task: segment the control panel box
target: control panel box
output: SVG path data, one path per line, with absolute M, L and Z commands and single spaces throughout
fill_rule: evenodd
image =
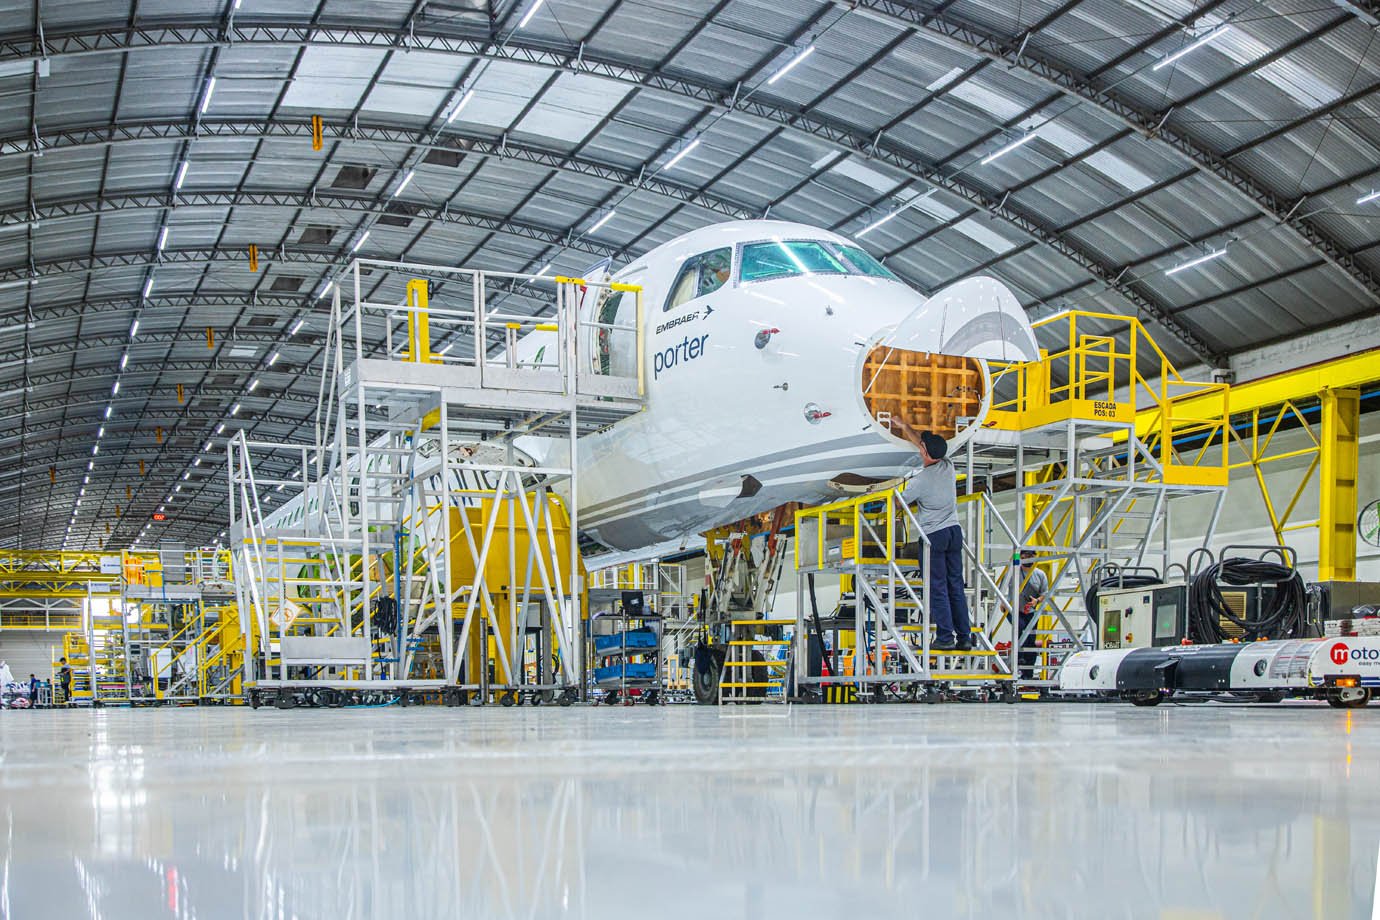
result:
M 1178 645 L 1184 637 L 1186 628 L 1187 586 L 1182 584 L 1116 589 L 1103 589 L 1098 596 L 1098 649 L 1126 649 Z

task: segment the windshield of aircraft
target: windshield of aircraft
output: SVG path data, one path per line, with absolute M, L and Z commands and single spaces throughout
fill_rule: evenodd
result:
M 740 279 L 744 283 L 792 276 L 822 274 L 859 275 L 896 280 L 896 276 L 870 255 L 856 246 L 820 241 L 772 241 L 746 244 L 742 247 Z

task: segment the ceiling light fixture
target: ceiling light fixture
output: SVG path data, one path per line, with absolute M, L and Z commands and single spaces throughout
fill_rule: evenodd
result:
M 1226 246 L 1182 263 L 1165 271 L 1165 275 L 1172 275 L 1215 259 L 1225 255 L 1227 251 Z
M 616 210 L 609 210 L 592 225 L 586 232 L 587 234 L 596 232 L 602 227 L 616 214 Z
M 247 392 L 252 393 L 256 389 L 259 384 L 258 379 L 254 379 L 249 386 Z
M 696 138 L 680 150 L 666 165 L 663 169 L 668 170 L 673 168 L 700 144 L 700 140 Z
M 365 231 L 354 244 L 351 249 L 352 254 L 358 251 L 368 239 L 372 231 Z
M 1380 198 L 1380 191 L 1373 191 L 1357 199 L 1356 204 L 1359 205 L 1363 205 Z
M 857 237 L 861 238 L 876 229 L 882 226 L 896 217 L 904 210 L 904 206 L 894 209 L 882 217 L 874 221 L 858 232 Z
M 528 25 L 536 13 L 544 5 L 544 0 L 535 0 L 527 12 L 520 21 L 517 28 L 522 29 Z
M 231 413 L 232 417 L 237 415 L 241 408 L 241 403 L 236 402 L 232 408 Z
M 105 410 L 104 418 L 108 419 L 111 417 L 113 406 L 108 405 Z
M 397 197 L 413 179 L 415 174 L 415 169 L 411 169 L 405 176 L 394 190 L 391 197 Z
M 127 352 L 122 355 L 119 367 L 121 371 L 126 369 L 128 362 L 128 354 Z
M 540 278 L 546 274 L 550 270 L 552 266 L 552 262 L 548 262 L 542 266 L 540 270 L 536 273 L 536 277 Z
M 208 440 L 202 448 L 203 452 L 210 452 L 212 448 L 212 441 Z
M 223 422 L 217 425 L 216 434 L 218 435 L 223 433 L 226 426 Z
M 1038 135 L 1038 131 L 1030 131 L 1021 137 L 1001 147 L 981 160 L 981 165 L 986 165 L 1007 154 L 1033 140 Z
M 268 362 L 268 366 L 271 367 L 275 365 L 281 356 L 279 351 L 275 351 Z
M 118 379 L 113 383 L 112 392 L 112 396 L 117 395 L 119 391 L 120 384 L 120 380 Z
M 190 164 L 190 160 L 183 160 L 179 168 L 175 184 L 175 191 L 180 190 L 185 180 Z
M 289 333 L 290 336 L 294 336 L 303 328 L 305 321 L 304 319 L 299 319 L 292 328 Z
M 143 299 L 147 299 L 150 295 L 154 281 L 154 280 L 151 274 L 144 284 L 142 295 Z
M 474 96 L 474 90 L 471 89 L 465 92 L 446 119 L 446 124 L 450 124 L 468 104 Z
M 209 108 L 216 83 L 216 78 L 212 75 L 208 80 L 203 99 L 200 108 L 200 113 L 205 114 Z
M 888 222 L 905 210 L 932 197 L 938 192 L 938 188 L 931 188 L 924 193 L 904 201 L 892 211 L 860 230 L 856 236 L 861 237 Z
M 138 318 L 135 318 L 132 324 L 129 333 L 129 337 L 132 339 L 136 337 L 139 329 L 140 322 Z
M 157 249 L 161 252 L 165 249 L 169 234 L 169 227 L 164 226 L 160 232 L 160 234 Z
M 1224 35 L 1229 28 L 1225 23 L 1210 32 L 1162 59 L 1152 66 L 1152 70 L 1159 70 L 1172 64 L 1186 55 Z
M 814 52 L 815 47 L 812 43 L 775 72 L 767 81 L 767 85 L 774 84 L 783 77 Z

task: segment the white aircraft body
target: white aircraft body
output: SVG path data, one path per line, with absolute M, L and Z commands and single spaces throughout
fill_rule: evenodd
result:
M 855 243 L 836 234 L 800 223 L 744 220 L 705 227 L 658 247 L 614 275 L 612 280 L 643 286 L 646 410 L 579 441 L 578 505 L 582 532 L 612 549 L 630 550 L 680 539 L 793 501 L 811 503 L 835 499 L 858 486 L 897 479 L 920 465 L 918 450 L 875 418 L 887 401 L 880 397 L 881 368 L 934 363 L 934 354 L 967 359 L 1033 360 L 1039 355 L 1030 323 L 1015 296 L 998 281 L 985 277 L 967 278 L 927 299 L 899 280 Z M 990 404 L 990 378 L 983 360 L 946 362 L 968 368 L 971 385 L 955 393 L 938 393 L 936 417 L 907 419 L 918 429 L 933 428 L 957 447 L 978 430 Z M 625 294 L 585 308 L 598 311 L 598 322 L 626 324 L 634 320 L 633 296 Z M 631 336 L 613 337 L 610 360 L 615 373 L 632 374 Z
M 977 433 L 990 404 L 990 377 L 983 359 L 1033 360 L 1039 355 L 1030 323 L 1015 296 L 996 279 L 966 278 L 926 299 L 894 276 L 856 244 L 837 234 L 803 224 L 774 221 L 740 221 L 708 226 L 657 247 L 611 277 L 643 288 L 645 408 L 601 432 L 578 439 L 578 507 L 581 534 L 615 551 L 669 550 L 706 530 L 793 502 L 816 503 L 903 477 L 921 463 L 917 449 L 877 419 L 889 408 L 918 428 L 936 430 L 955 448 Z M 609 373 L 636 376 L 633 336 L 590 329 L 580 351 Z M 585 298 L 582 319 L 630 327 L 636 320 L 635 298 L 627 293 Z M 883 396 L 883 390 L 907 389 L 934 364 L 953 365 L 939 390 L 905 403 Z M 291 524 L 315 515 L 321 504 L 315 487 L 269 515 L 270 525 Z M 556 462 L 565 442 L 525 436 L 514 444 L 537 463 Z M 543 348 L 556 348 L 554 332 L 532 332 L 517 345 L 515 361 L 540 363 Z M 898 379 L 902 365 L 918 378 Z

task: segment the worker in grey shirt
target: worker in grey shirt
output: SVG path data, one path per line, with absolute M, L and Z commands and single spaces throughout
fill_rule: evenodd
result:
M 963 533 L 958 520 L 956 474 L 952 461 L 947 459 L 948 444 L 943 438 L 931 431 L 918 432 L 903 420 L 892 417 L 893 427 L 920 450 L 923 466 L 907 484 L 907 494 L 914 497 L 918 505 L 918 522 L 929 543 L 929 577 L 925 589 L 929 596 L 931 620 L 935 627 L 935 637 L 930 649 L 940 651 L 972 649 L 972 637 L 963 576 Z

